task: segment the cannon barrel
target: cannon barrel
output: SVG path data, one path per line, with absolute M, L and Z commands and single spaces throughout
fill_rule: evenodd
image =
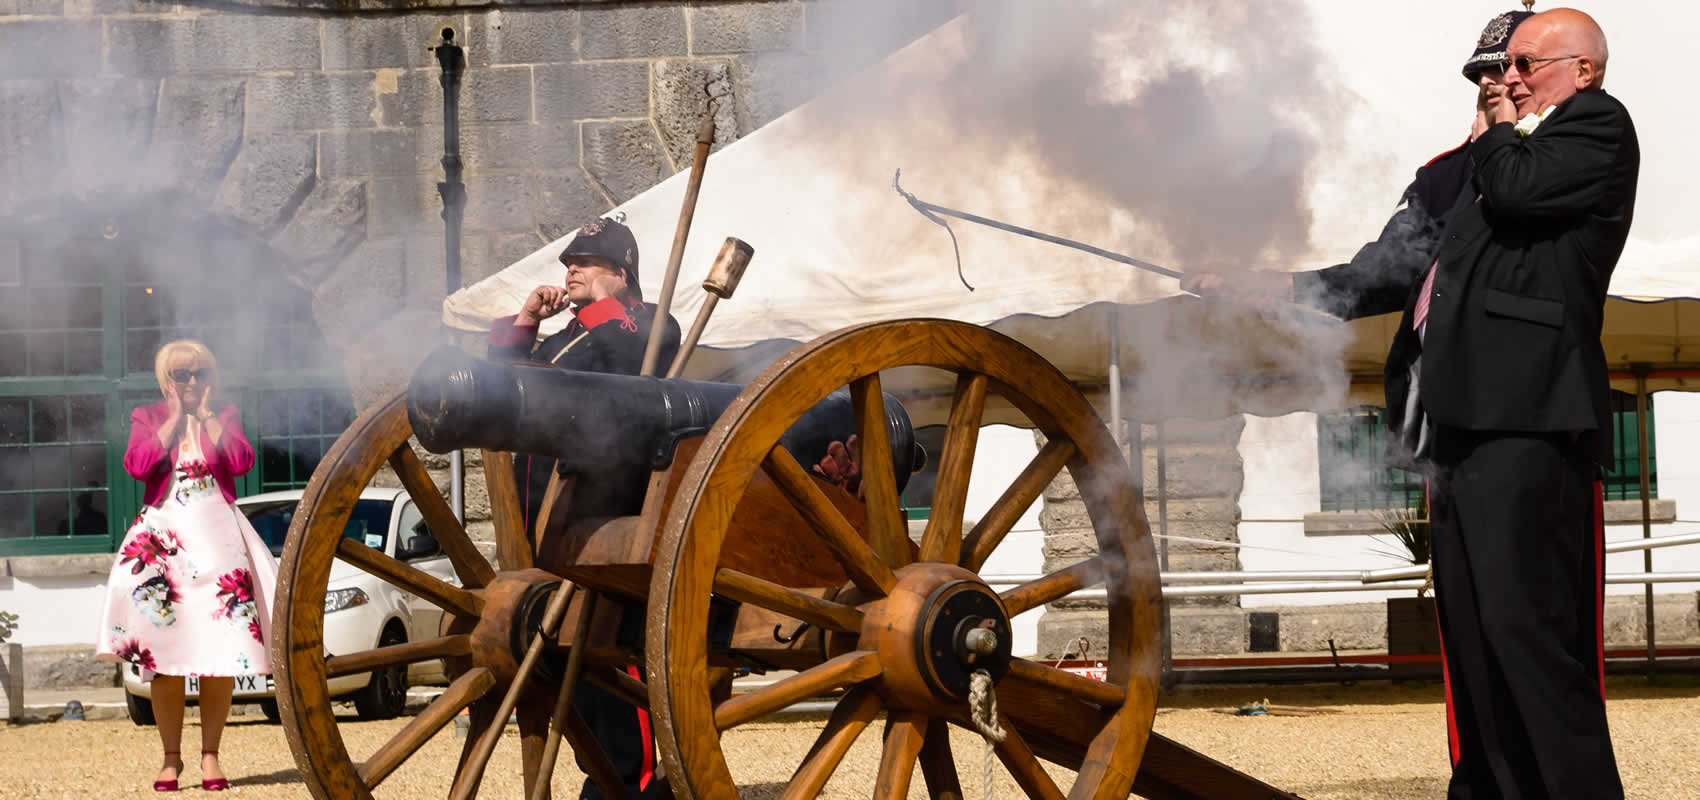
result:
M 741 385 L 573 371 L 545 365 L 480 359 L 446 346 L 431 354 L 415 371 L 407 395 L 408 416 L 419 442 L 436 454 L 466 447 L 554 456 L 566 472 L 661 469 L 670 464 L 678 440 L 705 433 L 743 389 Z M 846 441 L 855 431 L 852 400 L 848 391 L 840 388 L 809 410 L 781 437 L 781 443 L 804 465 L 820 462 L 832 441 Z M 900 492 L 910 474 L 925 465 L 925 453 L 916 442 L 910 419 L 898 400 L 887 393 L 883 399 L 891 449 Z

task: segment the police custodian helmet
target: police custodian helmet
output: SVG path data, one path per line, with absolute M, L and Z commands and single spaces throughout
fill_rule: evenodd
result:
M 560 263 L 566 264 L 572 256 L 594 257 L 608 260 L 615 269 L 624 272 L 629 290 L 634 297 L 642 297 L 639 288 L 639 259 L 637 243 L 631 229 L 622 223 L 623 213 L 614 218 L 600 217 L 581 226 L 559 256 Z
M 1534 14 L 1532 10 L 1506 12 L 1493 18 L 1483 30 L 1474 52 L 1464 65 L 1462 71 L 1464 77 L 1472 83 L 1477 83 L 1477 73 L 1485 69 L 1503 68 L 1510 38 L 1517 27 Z M 1525 4 L 1532 7 L 1531 0 Z

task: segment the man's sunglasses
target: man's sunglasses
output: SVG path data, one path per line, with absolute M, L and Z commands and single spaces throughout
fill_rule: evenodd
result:
M 1533 74 L 1535 64 L 1546 62 L 1557 61 L 1581 58 L 1581 55 L 1568 55 L 1569 56 L 1535 58 L 1526 56 L 1521 56 L 1513 58 L 1507 57 L 1501 60 L 1502 69 L 1508 71 L 1513 68 L 1525 75 Z
M 173 370 L 168 374 L 176 384 L 188 384 L 192 378 L 201 383 L 206 383 L 213 374 L 213 370 L 209 368 L 201 368 L 196 370 L 180 369 Z

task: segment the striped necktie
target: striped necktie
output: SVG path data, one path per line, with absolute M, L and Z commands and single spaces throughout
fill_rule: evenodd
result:
M 1438 266 L 1438 259 L 1428 271 L 1417 300 L 1413 315 L 1413 327 L 1419 334 L 1419 338 L 1426 338 L 1426 322 L 1428 317 L 1435 276 Z

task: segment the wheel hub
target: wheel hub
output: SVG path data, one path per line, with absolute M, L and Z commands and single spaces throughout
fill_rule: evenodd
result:
M 936 695 L 963 700 L 968 696 L 972 675 L 979 670 L 986 670 L 994 681 L 1001 679 L 1007 670 L 1012 644 L 1011 627 L 996 596 L 983 582 L 963 580 L 945 584 L 934 591 L 923 608 L 916 630 L 916 651 L 920 660 L 921 674 Z
M 999 597 L 974 573 L 952 566 L 936 564 L 915 564 L 898 571 L 899 581 L 892 594 L 873 607 L 865 617 L 861 647 L 879 652 L 886 692 L 905 706 L 920 707 L 962 703 L 968 698 L 973 675 L 983 669 L 995 682 L 1005 676 L 1011 656 L 1012 630 Z

